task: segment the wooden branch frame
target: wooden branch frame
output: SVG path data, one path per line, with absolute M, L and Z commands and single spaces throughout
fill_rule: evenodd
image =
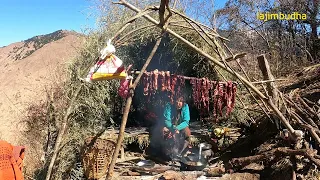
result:
M 133 38 L 134 37 L 138 35 L 131 36 L 129 35 L 131 35 L 136 32 L 140 30 L 145 29 L 144 31 L 138 33 L 140 34 L 137 35 L 142 34 L 144 32 L 145 32 L 155 27 L 154 25 L 150 25 L 146 26 L 140 27 L 131 31 L 124 35 L 114 43 L 115 46 L 119 46 L 123 40 L 129 36 L 129 39 L 128 37 L 127 42 L 128 40 Z

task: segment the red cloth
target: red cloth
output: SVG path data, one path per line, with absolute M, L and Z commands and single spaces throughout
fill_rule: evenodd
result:
M 120 82 L 120 85 L 118 90 L 118 94 L 123 98 L 126 99 L 128 97 L 130 89 L 129 90 L 130 83 L 132 80 L 132 78 L 128 78 L 128 77 L 124 79 L 123 78 Z M 126 68 L 126 72 L 127 72 L 131 69 L 132 65 L 129 65 L 127 69 Z

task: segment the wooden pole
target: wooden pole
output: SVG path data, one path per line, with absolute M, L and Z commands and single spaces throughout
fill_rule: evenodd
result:
M 263 79 L 265 80 L 269 80 L 274 81 L 275 78 L 274 77 L 271 72 L 269 63 L 266 58 L 264 54 L 261 55 L 257 57 L 258 63 L 263 75 Z M 274 82 L 269 82 L 268 84 L 267 82 L 267 87 L 268 95 L 272 97 L 272 100 L 274 104 L 277 104 L 278 100 L 278 96 L 277 89 Z
M 124 113 L 122 117 L 122 122 L 120 128 L 116 146 L 115 150 L 113 154 L 112 160 L 110 164 L 106 178 L 106 180 L 110 180 L 112 177 L 115 164 L 119 154 L 119 151 L 121 147 L 124 136 L 125 127 L 127 122 L 127 120 L 131 105 L 134 94 L 134 90 L 139 82 L 144 72 L 148 66 L 150 62 L 158 48 L 160 44 L 162 37 L 160 37 L 157 41 L 145 63 L 141 70 L 141 72 L 137 77 L 134 82 L 130 90 L 130 96 L 127 98 Z

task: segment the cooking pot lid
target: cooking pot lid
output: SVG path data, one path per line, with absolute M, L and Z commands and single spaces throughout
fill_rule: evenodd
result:
M 136 165 L 139 167 L 154 167 L 155 166 L 155 162 L 154 162 L 150 160 L 143 160 L 139 161 Z

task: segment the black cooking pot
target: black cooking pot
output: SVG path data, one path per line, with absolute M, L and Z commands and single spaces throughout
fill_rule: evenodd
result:
M 180 162 L 181 166 L 180 169 L 184 171 L 202 171 L 207 165 L 207 161 L 202 155 L 199 160 L 199 155 L 193 154 L 191 154 L 184 157 L 181 157 Z

